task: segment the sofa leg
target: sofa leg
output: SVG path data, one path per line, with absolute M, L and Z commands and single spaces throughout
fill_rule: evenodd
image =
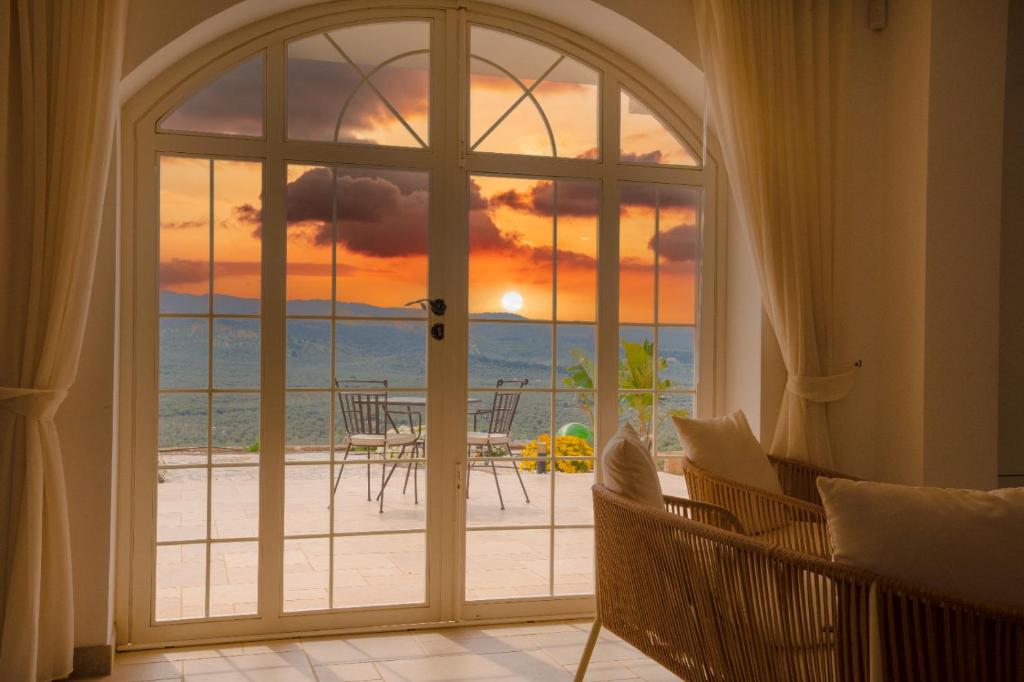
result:
M 587 671 L 594 647 L 595 647 L 602 626 L 600 615 L 596 615 L 585 646 L 574 678 L 574 682 L 582 682 Z

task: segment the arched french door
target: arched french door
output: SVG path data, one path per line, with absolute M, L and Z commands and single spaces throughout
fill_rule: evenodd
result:
M 509 13 L 425 8 L 343 10 L 315 17 L 287 15 L 265 22 L 208 62 L 194 62 L 154 83 L 124 109 L 125 315 L 132 328 L 125 358 L 132 521 L 124 548 L 126 608 L 121 611 L 122 642 L 144 643 L 478 619 L 580 615 L 593 608 L 593 523 L 590 501 L 596 454 L 620 421 L 629 420 L 646 436 L 669 488 L 674 485 L 672 413 L 708 411 L 710 354 L 697 352 L 708 336 L 713 175 L 699 153 L 700 139 L 654 87 L 597 47 L 554 26 Z

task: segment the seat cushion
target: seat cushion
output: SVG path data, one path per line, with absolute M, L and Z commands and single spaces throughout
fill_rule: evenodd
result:
M 834 560 L 964 599 L 1024 609 L 1024 488 L 1001 489 L 989 492 L 919 487 L 819 477 L 817 483 L 827 518 Z
M 350 441 L 353 446 L 375 447 L 408 445 L 414 443 L 417 439 L 417 435 L 410 433 L 389 433 L 385 435 L 381 434 L 354 434 L 350 436 Z
M 509 443 L 509 435 L 507 434 L 480 432 L 469 432 L 467 435 L 467 443 L 470 445 L 484 445 L 489 444 L 494 445 L 499 444 L 504 445 Z
M 689 460 L 712 476 L 764 490 L 774 494 L 783 494 L 781 486 L 769 459 L 752 432 L 742 409 L 726 416 L 707 419 L 696 419 L 673 416 L 673 422 L 684 452 Z
M 656 467 L 653 460 L 636 431 L 628 423 L 621 426 L 607 444 L 602 454 L 601 465 L 604 486 L 613 492 L 637 502 L 661 509 L 664 507 L 663 495 Z

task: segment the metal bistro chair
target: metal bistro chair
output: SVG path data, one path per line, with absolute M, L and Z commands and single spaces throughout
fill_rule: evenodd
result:
M 510 468 L 515 472 L 527 503 L 531 502 L 516 461 L 512 456 L 510 434 L 520 398 L 519 390 L 507 391 L 500 390 L 507 385 L 520 390 L 527 385 L 529 379 L 517 380 L 505 380 L 499 379 L 496 384 L 496 389 L 491 409 L 471 412 L 473 420 L 473 430 L 467 434 L 467 470 L 466 495 L 469 496 L 469 480 L 472 469 L 477 466 L 490 467 L 493 474 L 501 510 L 505 509 L 500 484 L 497 473 L 497 468 Z M 496 461 L 500 456 L 495 451 L 495 447 L 504 448 L 508 456 L 508 464 L 496 465 Z M 486 430 L 480 430 L 481 419 L 487 417 Z
M 367 500 L 371 502 L 371 459 L 379 448 L 382 452 L 382 460 L 387 458 L 388 448 L 399 447 L 398 459 L 402 458 L 410 447 L 416 449 L 421 429 L 413 429 L 410 423 L 410 433 L 400 433 L 387 401 L 387 380 L 335 380 L 341 416 L 348 435 L 344 455 L 332 491 L 331 508 L 347 461 L 351 455 L 363 453 L 353 452 L 353 448 L 365 448 L 367 471 Z M 379 512 L 383 513 L 383 495 L 385 486 L 390 476 L 386 476 L 386 461 L 381 461 L 381 489 L 377 496 L 380 503 Z M 361 392 L 350 392 L 343 389 L 363 386 L 377 389 Z

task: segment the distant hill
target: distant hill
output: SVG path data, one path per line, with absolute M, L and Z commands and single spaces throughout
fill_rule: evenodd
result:
M 414 308 L 384 308 L 360 303 L 338 302 L 337 315 L 391 319 L 364 321 L 338 321 L 335 331 L 334 362 L 336 379 L 388 379 L 391 388 L 424 388 L 428 338 L 422 310 Z M 529 379 L 529 387 L 551 387 L 552 325 L 507 313 L 489 313 L 472 318 L 468 348 L 470 387 L 480 387 L 481 409 L 488 403 L 497 379 Z M 163 318 L 160 333 L 160 387 L 205 389 L 207 384 L 207 322 L 201 318 Z M 257 388 L 259 384 L 260 331 L 258 319 L 215 319 L 213 334 L 213 381 L 216 388 Z M 331 388 L 331 320 L 289 319 L 286 324 L 286 372 L 288 388 Z M 161 402 L 160 447 L 190 445 L 203 438 L 205 419 L 194 413 L 201 401 L 197 395 L 186 415 L 183 398 Z M 288 440 L 295 445 L 317 443 L 326 439 L 323 413 L 328 409 L 308 394 L 288 394 Z M 257 440 L 258 419 L 242 400 L 221 401 L 214 406 L 217 439 L 246 445 Z M 573 351 L 594 358 L 594 325 L 558 325 L 557 330 L 557 369 L 555 388 L 565 388 L 566 367 L 574 363 Z M 690 331 L 681 329 L 663 336 L 660 354 L 669 361 L 669 376 L 677 386 L 693 385 L 693 339 Z M 547 396 L 531 395 L 524 397 L 515 424 L 518 437 L 533 437 L 547 431 L 550 409 Z M 205 314 L 208 297 L 162 291 L 160 299 L 162 313 Z M 217 294 L 213 300 L 215 312 L 226 314 L 259 314 L 259 300 Z M 289 315 L 327 315 L 331 308 L 330 300 L 288 301 Z M 558 396 L 557 424 L 585 419 L 572 393 Z M 648 328 L 629 328 L 626 336 L 636 341 L 650 336 Z

